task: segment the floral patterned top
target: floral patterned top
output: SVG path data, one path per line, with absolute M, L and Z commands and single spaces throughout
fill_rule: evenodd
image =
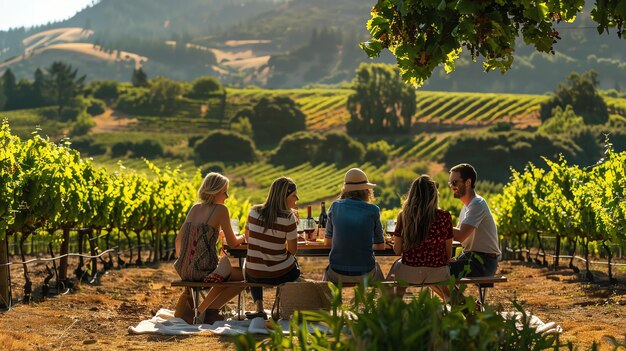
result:
M 436 218 L 431 227 L 425 241 L 417 244 L 410 249 L 402 253 L 402 263 L 409 266 L 420 267 L 436 267 L 447 266 L 449 259 L 446 250 L 445 241 L 453 238 L 453 232 L 451 218 L 451 214 L 447 211 L 437 209 Z M 395 231 L 392 236 L 402 237 L 402 222 L 398 221 Z

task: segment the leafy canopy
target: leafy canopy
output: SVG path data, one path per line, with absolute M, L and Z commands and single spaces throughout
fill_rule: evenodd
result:
M 476 1 L 472 0 L 378 0 L 371 12 L 371 19 L 366 23 L 372 39 L 361 44 L 361 48 L 371 57 L 376 57 L 386 48 L 395 56 L 403 78 L 407 82 L 420 87 L 429 78 L 436 67 L 443 65 L 448 74 L 454 70 L 456 61 L 464 48 L 469 51 L 474 62 L 479 57 L 484 57 L 483 66 L 486 71 L 498 69 L 503 73 L 509 69 L 513 61 L 516 39 L 521 36 L 525 44 L 534 46 L 537 51 L 554 53 L 553 45 L 561 38 L 554 25 L 562 21 L 573 22 L 584 6 L 585 0 L 560 1 L 496 0 Z M 590 16 L 598 25 L 597 29 L 600 34 L 612 27 L 617 27 L 617 34 L 621 37 L 626 16 L 626 0 L 604 0 L 596 2 Z
M 412 118 L 417 111 L 415 89 L 404 84 L 401 79 L 397 68 L 384 64 L 369 64 L 361 63 L 356 71 L 353 86 L 355 93 L 348 98 L 346 105 L 351 117 L 347 127 L 349 133 L 378 133 L 382 131 L 391 132 L 408 132 L 411 126 Z

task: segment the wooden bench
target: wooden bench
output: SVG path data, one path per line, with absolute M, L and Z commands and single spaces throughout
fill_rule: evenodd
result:
M 487 291 L 488 288 L 494 287 L 494 284 L 499 283 L 503 283 L 508 281 L 507 277 L 502 275 L 492 275 L 494 276 L 471 277 L 464 277 L 457 281 L 460 284 L 474 284 L 478 287 L 479 295 L 479 300 L 482 305 L 484 305 Z
M 199 294 L 201 290 L 213 287 L 250 288 L 250 287 L 275 288 L 281 285 L 276 285 L 256 283 L 252 283 L 244 281 L 229 281 L 217 283 L 198 282 L 177 280 L 171 283 L 171 287 L 182 287 L 191 289 L 192 295 L 194 315 L 193 323 L 196 324 L 199 314 L 198 310 L 199 306 Z M 484 305 L 487 291 L 488 288 L 494 287 L 495 284 L 499 283 L 508 282 L 507 277 L 502 275 L 492 275 L 494 276 L 472 277 L 464 277 L 457 281 L 460 284 L 473 284 L 478 287 L 480 304 Z M 398 286 L 400 285 L 410 287 L 427 287 L 430 285 L 439 285 L 438 283 L 428 284 L 408 284 L 395 281 L 385 281 L 381 283 L 385 286 Z M 241 317 L 242 307 L 242 297 L 239 293 L 237 309 L 240 318 Z M 343 288 L 358 286 L 358 283 L 341 284 Z
M 172 287 L 179 287 L 190 288 L 192 297 L 194 314 L 193 325 L 198 322 L 199 313 L 198 309 L 200 305 L 199 298 L 199 294 L 201 290 L 213 287 L 236 288 L 244 288 L 242 289 L 253 287 L 270 288 L 277 287 L 277 285 L 264 284 L 258 283 L 252 283 L 244 281 L 228 281 L 217 283 L 213 283 L 189 281 L 178 280 L 170 282 Z M 242 305 L 242 297 L 239 293 L 238 300 L 238 305 L 237 310 L 239 314 L 238 318 L 241 317 Z

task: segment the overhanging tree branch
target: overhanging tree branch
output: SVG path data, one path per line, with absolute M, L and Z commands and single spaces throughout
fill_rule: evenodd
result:
M 404 81 L 417 86 L 423 85 L 436 67 L 443 65 L 447 74 L 455 70 L 455 63 L 463 49 L 468 50 L 474 62 L 482 55 L 484 71 L 499 69 L 504 74 L 511 66 L 514 56 L 516 38 L 521 37 L 526 45 L 533 45 L 537 51 L 555 54 L 553 46 L 560 38 L 559 33 L 553 26 L 562 21 L 573 22 L 585 4 L 585 0 L 556 1 L 504 0 L 378 0 L 371 12 L 371 17 L 366 24 L 372 39 L 361 44 L 361 48 L 371 57 L 377 57 L 386 48 L 395 56 Z M 597 0 L 591 12 L 591 19 L 598 24 L 597 29 L 600 34 L 616 26 L 618 37 L 622 37 L 626 15 L 626 0 Z

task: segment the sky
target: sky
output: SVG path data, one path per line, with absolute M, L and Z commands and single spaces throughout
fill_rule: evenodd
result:
M 71 17 L 77 12 L 83 9 L 94 2 L 94 0 L 0 0 L 0 31 L 18 27 L 29 27 L 66 19 Z

